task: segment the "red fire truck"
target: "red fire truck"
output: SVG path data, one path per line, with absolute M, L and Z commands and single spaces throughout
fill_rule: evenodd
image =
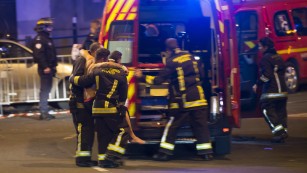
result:
M 157 75 L 163 66 L 164 40 L 170 37 L 177 37 L 182 48 L 191 52 L 196 60 L 203 64 L 206 75 L 204 82 L 205 95 L 210 104 L 211 109 L 210 120 L 210 130 L 215 153 L 218 154 L 227 154 L 230 152 L 231 136 L 231 128 L 240 126 L 240 84 L 239 79 L 240 75 L 239 68 L 237 47 L 235 22 L 232 3 L 224 0 L 108 0 L 104 10 L 102 22 L 102 29 L 100 35 L 100 40 L 110 51 L 117 50 L 121 51 L 123 54 L 122 62 L 129 67 L 130 71 L 128 78 L 129 83 L 128 98 L 128 108 L 133 121 L 134 127 L 137 134 L 148 141 L 156 141 L 161 138 L 167 117 L 166 112 L 167 108 L 168 84 L 164 83 L 160 85 L 152 86 L 147 85 L 136 80 L 133 75 L 136 68 L 141 68 L 144 74 Z M 193 142 L 193 136 L 188 125 L 182 127 L 179 132 L 177 143 L 182 143 Z
M 237 34 L 238 49 L 241 86 L 241 106 L 246 113 L 250 110 L 254 111 L 256 106 L 256 96 L 250 87 L 256 82 L 258 69 L 257 66 L 261 58 L 257 46 L 257 40 L 263 37 L 268 36 L 273 39 L 277 51 L 282 57 L 287 64 L 287 68 L 285 76 L 286 82 L 289 92 L 296 92 L 300 84 L 307 82 L 307 1 L 303 0 L 248 0 L 238 2 L 234 5 Z

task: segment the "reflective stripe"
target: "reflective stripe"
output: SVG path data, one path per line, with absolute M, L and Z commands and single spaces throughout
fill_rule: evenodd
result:
M 164 142 L 166 141 L 166 138 L 168 134 L 169 129 L 172 124 L 174 120 L 174 117 L 172 116 L 166 125 L 164 130 L 160 145 L 161 148 L 169 149 L 170 150 L 174 150 L 174 145 L 169 143 Z
M 278 125 L 275 127 L 274 128 L 272 131 L 273 135 L 274 134 L 279 131 L 284 129 L 282 125 Z
M 199 82 L 200 81 L 199 77 L 199 73 L 198 66 L 197 62 L 193 61 L 193 67 L 196 74 L 196 81 Z
M 203 89 L 201 86 L 197 86 L 200 96 L 200 100 L 205 100 L 205 98 L 204 95 L 205 97 Z
M 76 153 L 76 157 L 84 157 L 91 156 L 91 152 L 89 151 L 77 151 Z
M 109 106 L 109 102 L 107 101 L 105 101 L 105 106 L 103 107 L 108 108 Z
M 117 111 L 116 107 L 111 107 L 113 108 L 94 108 L 92 109 L 92 113 L 117 113 Z
M 80 77 L 81 76 L 75 76 L 73 82 L 74 80 L 74 84 L 77 85 L 78 85 L 78 81 Z
M 178 67 L 176 68 L 177 72 L 177 77 L 178 75 L 177 79 L 178 77 L 179 87 L 180 91 L 184 91 L 185 89 L 184 73 L 183 69 L 181 68 L 183 67 Z
M 280 93 L 266 93 L 262 94 L 260 99 L 262 100 L 265 99 L 281 98 L 283 98 L 287 97 L 287 92 L 284 92 Z
M 260 80 L 264 82 L 268 82 L 270 80 L 268 78 L 263 75 L 261 75 Z
M 185 102 L 184 104 L 184 108 L 189 108 L 201 106 L 206 106 L 207 105 L 207 101 L 203 99 L 202 100 L 198 100 L 189 102 Z
M 253 48 L 257 45 L 253 42 L 251 41 L 246 41 L 244 42 L 247 47 L 248 45 L 248 48 L 252 49 Z
M 281 93 L 281 87 L 279 78 L 277 73 L 278 67 L 278 65 L 275 65 L 274 70 L 274 75 L 278 88 L 278 93 Z
M 160 147 L 165 149 L 172 150 L 173 151 L 175 146 L 174 145 L 174 144 L 167 143 L 165 142 L 161 142 L 160 145 Z
M 115 143 L 116 146 L 119 146 L 121 142 L 122 138 L 122 137 L 125 132 L 124 128 L 120 128 L 120 132 L 121 131 L 119 134 Z
M 81 103 L 77 102 L 76 104 L 77 108 L 82 108 L 80 109 L 85 108 L 83 103 Z
M 190 54 L 186 54 L 184 55 L 183 55 L 173 59 L 172 61 L 174 62 L 181 63 L 191 60 L 191 55 Z
M 107 149 L 121 154 L 125 154 L 125 149 L 119 146 L 113 145 L 114 144 L 109 144 Z
M 196 146 L 197 150 L 203 150 L 212 149 L 212 147 L 211 143 L 205 143 L 201 144 L 197 144 Z
M 150 76 L 146 75 L 145 79 L 146 83 L 151 84 L 155 83 L 154 82 L 155 77 L 154 76 Z
M 263 113 L 269 124 L 272 130 L 274 127 L 274 126 L 272 122 L 270 120 L 267 114 L 267 113 L 266 109 L 263 109 Z
M 98 160 L 105 160 L 106 154 L 98 154 Z
M 108 93 L 107 98 L 111 98 L 111 97 L 115 91 L 117 87 L 118 84 L 118 80 L 114 80 L 114 81 L 111 91 Z
M 77 149 L 76 153 L 80 151 L 81 151 L 81 134 L 82 136 L 81 132 L 82 134 L 81 128 L 82 130 L 82 124 L 80 123 L 78 123 L 77 129 L 78 133 L 77 140 Z
M 179 104 L 177 103 L 170 103 L 170 109 L 178 109 L 179 108 Z
M 95 76 L 96 86 L 96 90 L 100 89 L 99 88 L 99 76 Z

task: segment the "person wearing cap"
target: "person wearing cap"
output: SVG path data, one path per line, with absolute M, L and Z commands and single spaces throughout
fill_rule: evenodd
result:
M 136 69 L 135 76 L 144 82 L 151 85 L 160 84 L 165 81 L 169 81 L 169 108 L 168 114 L 169 120 L 166 126 L 161 140 L 159 152 L 153 156 L 153 159 L 159 161 L 166 161 L 170 160 L 174 150 L 177 131 L 188 118 L 194 134 L 197 140 L 196 145 L 197 153 L 203 161 L 208 161 L 213 159 L 212 152 L 212 148 L 207 121 L 208 116 L 207 107 L 207 101 L 205 98 L 204 91 L 201 85 L 201 70 L 198 66 L 198 63 L 188 52 L 180 50 L 178 46 L 177 40 L 173 38 L 166 39 L 167 56 L 165 66 L 160 73 L 156 76 L 143 75 L 140 69 Z
M 53 78 L 56 74 L 57 58 L 56 50 L 53 41 L 50 37 L 50 33 L 52 32 L 53 28 L 53 20 L 48 17 L 46 18 L 42 18 L 38 20 L 34 29 L 38 33 L 35 37 L 32 45 L 33 55 L 34 60 L 38 65 L 38 72 L 40 79 L 40 90 L 39 97 L 40 101 L 39 104 L 40 116 L 40 120 L 50 120 L 56 118 L 48 113 L 48 102 L 49 94 L 51 90 Z

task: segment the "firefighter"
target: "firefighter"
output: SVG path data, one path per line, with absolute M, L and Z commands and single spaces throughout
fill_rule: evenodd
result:
M 169 120 L 166 126 L 161 140 L 159 152 L 153 156 L 153 160 L 164 161 L 170 160 L 175 147 L 174 143 L 176 138 L 176 134 L 179 127 L 188 119 L 190 119 L 193 132 L 197 140 L 196 146 L 198 155 L 204 160 L 208 161 L 213 159 L 212 154 L 212 149 L 207 121 L 207 102 L 205 98 L 203 89 L 201 86 L 200 76 L 198 64 L 188 52 L 183 51 L 178 48 L 177 40 L 173 38 L 166 39 L 166 48 L 169 55 L 166 59 L 166 64 L 164 69 L 156 77 L 150 76 L 143 76 L 141 70 L 136 70 L 136 76 L 147 83 L 152 85 L 161 83 L 167 80 L 170 82 L 169 89 L 170 94 L 169 99 Z
M 72 84 L 71 85 L 71 89 L 72 93 L 70 99 L 70 110 L 72 114 L 75 127 L 77 134 L 77 140 L 76 161 L 76 165 L 82 167 L 89 167 L 97 165 L 97 162 L 91 160 L 92 149 L 94 138 L 94 121 L 92 115 L 92 108 L 93 100 L 95 96 L 95 91 L 93 91 L 89 88 L 85 88 Z M 81 57 L 75 61 L 72 75 L 76 76 L 80 76 L 88 73 L 88 70 L 91 65 L 94 64 L 95 60 L 94 56 L 96 55 L 96 51 L 100 48 L 102 48 L 101 43 L 96 42 L 92 44 L 91 43 L 89 51 L 85 50 L 82 50 Z M 113 67 L 113 66 L 121 68 L 121 66 L 114 63 L 105 62 L 100 65 L 103 67 Z
M 137 136 L 135 134 L 131 125 L 130 116 L 127 110 L 126 117 L 126 121 L 128 125 L 130 130 L 129 129 L 129 134 L 132 140 L 130 141 L 132 142 L 140 144 L 145 144 L 145 141 L 140 138 Z M 121 62 L 122 57 L 122 53 L 118 51 L 113 51 L 109 57 L 109 61 L 112 62 L 114 62 L 120 64 Z M 128 75 L 128 69 L 124 66 L 122 66 L 122 67 L 127 73 Z
M 276 52 L 273 41 L 269 37 L 265 37 L 259 40 L 259 50 L 263 53 L 263 57 L 260 63 L 259 76 L 260 76 L 257 82 L 253 87 L 256 93 L 257 87 L 261 87 L 262 95 L 261 93 L 260 101 L 261 109 L 265 119 L 271 129 L 273 136 L 271 142 L 276 143 L 283 143 L 288 136 L 287 131 L 287 89 L 284 76 L 286 67 L 284 62 L 280 56 Z
M 40 115 L 39 119 L 44 120 L 50 120 L 56 118 L 52 115 L 48 114 L 48 101 L 50 90 L 51 92 L 53 77 L 55 76 L 57 63 L 56 50 L 53 41 L 50 37 L 50 33 L 52 32 L 53 28 L 53 20 L 47 16 L 46 18 L 42 18 L 38 20 L 34 29 L 38 33 L 35 37 L 32 45 L 33 55 L 34 60 L 38 65 L 38 72 L 40 79 L 40 91 L 39 98 L 40 100 L 39 105 Z
M 84 102 L 84 88 L 76 85 L 70 84 L 71 93 L 70 100 L 69 104 L 71 113 L 73 118 L 73 121 L 77 135 L 77 145 L 75 159 L 76 165 L 82 167 L 87 167 L 96 166 L 97 162 L 91 160 L 92 148 L 94 140 L 94 123 L 93 119 L 91 115 L 91 109 L 86 109 Z M 95 59 L 90 56 L 82 56 L 74 62 L 72 75 L 76 76 L 80 76 L 85 74 L 87 65 Z M 102 46 L 96 42 L 91 45 L 89 50 L 92 55 L 95 55 L 96 51 Z
M 124 105 L 127 98 L 127 90 L 128 90 L 126 74 L 122 68 L 94 68 L 92 73 L 88 75 L 80 76 L 72 76 L 69 81 L 80 86 L 87 87 L 92 86 L 94 83 L 96 87 L 96 96 L 93 104 L 92 113 L 93 117 L 95 117 L 98 141 L 98 153 L 99 167 L 112 168 L 120 166 L 119 160 L 121 160 L 125 152 L 125 146 L 129 137 L 128 133 L 129 129 L 128 125 L 122 123 L 125 118 L 126 113 L 127 109 Z M 102 48 L 97 51 L 96 56 L 96 61 L 107 61 L 108 54 L 109 50 Z

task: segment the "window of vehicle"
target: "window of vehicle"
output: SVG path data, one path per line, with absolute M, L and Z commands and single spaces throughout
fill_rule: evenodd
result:
M 242 11 L 244 12 L 240 12 L 235 16 L 236 22 L 236 27 L 238 42 L 239 53 L 255 52 L 259 51 L 257 50 L 258 30 L 258 17 L 256 12 L 254 11 Z
M 293 9 L 292 11 L 292 15 L 294 23 L 295 29 L 297 30 L 297 34 L 300 36 L 306 36 L 307 34 L 307 8 L 300 8 L 296 9 Z
M 241 93 L 240 95 L 243 100 L 241 104 L 244 105 L 242 108 L 248 107 L 245 105 L 249 103 L 244 100 L 251 100 L 255 99 L 255 95 L 253 94 L 252 87 L 256 82 L 258 69 L 257 65 L 258 49 L 258 16 L 256 11 L 242 11 L 237 13 L 235 17 L 236 23 L 236 28 L 237 34 L 239 59 L 240 75 L 240 81 Z
M 292 28 L 287 11 L 279 11 L 281 12 L 277 12 L 274 16 L 274 23 L 275 31 L 277 36 L 284 36 L 293 35 L 293 31 Z
M 13 58 L 28 57 L 32 57 L 32 55 L 24 49 L 21 47 L 15 44 L 11 43 L 5 43 L 1 42 L 0 45 L 0 53 L 1 58 Z
M 122 57 L 121 62 L 124 64 L 128 64 L 132 62 L 132 55 L 133 51 L 132 50 L 134 34 L 133 29 L 133 21 L 117 21 L 113 22 L 110 29 L 109 36 L 108 48 L 111 52 L 115 50 L 119 51 L 122 53 Z
M 139 26 L 139 62 L 144 63 L 162 63 L 162 59 L 160 54 L 165 51 L 165 40 L 168 38 L 176 38 L 179 33 L 185 32 L 186 29 L 184 24 L 178 23 L 141 23 Z

